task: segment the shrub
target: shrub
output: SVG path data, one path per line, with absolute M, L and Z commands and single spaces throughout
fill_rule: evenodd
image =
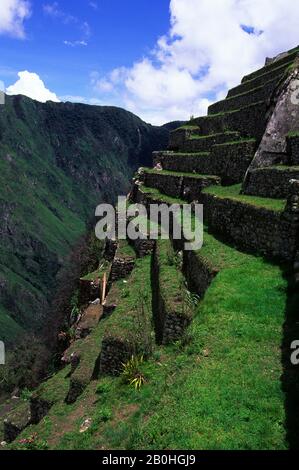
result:
M 123 382 L 132 386 L 137 390 L 140 390 L 142 386 L 145 382 L 145 378 L 143 374 L 140 372 L 140 368 L 142 365 L 144 360 L 143 356 L 137 357 L 139 356 L 132 356 L 130 360 L 125 364 L 123 364 L 123 368 L 122 377 Z

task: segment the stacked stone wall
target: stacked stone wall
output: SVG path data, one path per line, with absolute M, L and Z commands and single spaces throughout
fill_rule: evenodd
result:
M 214 104 L 209 107 L 208 114 L 216 114 L 220 112 L 226 112 L 235 109 L 239 109 L 249 105 L 255 103 L 262 101 L 269 100 L 274 91 L 277 86 L 277 80 L 271 80 L 260 87 L 242 94 L 221 101 Z
M 287 212 L 280 212 L 248 204 L 230 199 L 219 198 L 211 194 L 202 194 L 200 200 L 204 207 L 204 214 L 205 222 L 209 224 L 209 228 L 227 238 L 239 248 L 260 254 L 270 258 L 274 258 L 280 261 L 292 261 L 295 254 L 297 235 L 297 226 L 293 221 L 293 217 Z
M 248 173 L 246 184 L 246 195 L 255 195 L 263 197 L 278 198 L 287 198 L 290 190 L 290 180 L 299 178 L 299 169 L 293 169 L 289 167 L 285 169 L 271 167 L 254 170 Z

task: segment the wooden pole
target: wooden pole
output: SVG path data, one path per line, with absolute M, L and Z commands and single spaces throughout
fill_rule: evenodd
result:
M 102 300 L 101 304 L 104 305 L 105 300 L 106 296 L 107 280 L 107 278 L 106 271 L 103 276 L 102 287 Z

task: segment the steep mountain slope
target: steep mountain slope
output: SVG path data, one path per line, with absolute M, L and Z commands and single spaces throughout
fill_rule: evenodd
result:
M 298 106 L 293 108 L 291 93 L 299 76 L 299 47 L 270 61 L 260 70 L 244 78 L 241 85 L 229 91 L 227 99 L 210 107 L 208 116 L 197 118 L 172 133 L 168 150 L 154 154 L 155 168 L 142 168 L 136 175 L 128 203 L 143 203 L 149 210 L 152 203 L 183 204 L 198 201 L 204 205 L 204 235 L 202 249 L 187 250 L 184 239 L 154 240 L 150 239 L 107 241 L 102 269 L 87 274 L 80 282 L 80 319 L 71 325 L 75 338 L 62 356 L 64 367 L 45 381 L 28 397 L 28 393 L 15 402 L 11 400 L 1 408 L 11 407 L 3 424 L 3 438 L 17 449 L 141 449 L 278 450 L 299 448 L 299 381 L 298 368 L 291 363 L 291 343 L 298 338 L 299 258 L 299 149 Z M 257 155 L 262 157 L 263 166 L 254 167 L 263 176 L 251 175 L 251 191 L 246 190 L 246 174 Z M 270 153 L 264 137 L 272 137 L 278 151 Z M 102 305 L 89 304 L 97 297 L 103 298 Z M 268 130 L 274 116 L 277 121 L 269 136 Z M 285 179 L 276 175 L 277 170 L 286 173 Z
M 151 164 L 151 152 L 168 144 L 169 129 L 165 127 L 154 127 L 145 123 L 133 114 L 114 107 L 101 107 L 67 103 L 50 103 L 42 104 L 22 96 L 7 97 L 5 106 L 0 106 L 0 331 L 2 340 L 12 340 L 23 328 L 31 330 L 41 325 L 52 290 L 56 274 L 74 242 L 84 233 L 86 222 L 92 218 L 96 206 L 103 201 L 107 202 L 115 200 L 116 195 L 127 193 L 129 180 L 134 170 L 142 164 Z

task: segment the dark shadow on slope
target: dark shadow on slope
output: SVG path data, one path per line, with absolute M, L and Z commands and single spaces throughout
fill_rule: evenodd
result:
M 291 450 L 299 450 L 299 365 L 296 366 L 291 364 L 291 355 L 293 351 L 291 347 L 292 342 L 299 339 L 299 288 L 295 286 L 294 276 L 290 269 L 284 271 L 284 274 L 288 281 L 288 298 L 286 306 L 285 322 L 283 326 L 283 339 L 281 353 L 283 369 L 283 373 L 281 377 L 282 386 L 285 396 L 285 411 L 286 419 L 285 423 L 288 443 Z

